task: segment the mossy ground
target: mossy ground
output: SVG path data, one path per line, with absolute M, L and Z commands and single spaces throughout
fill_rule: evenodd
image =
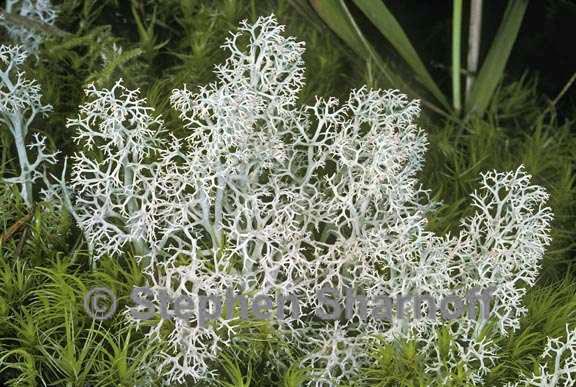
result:
M 387 86 L 363 59 L 355 57 L 326 29 L 297 13 L 286 0 L 271 2 L 229 0 L 165 1 L 65 0 L 60 6 L 59 28 L 74 33 L 72 38 L 48 40 L 37 58 L 28 62 L 28 73 L 41 83 L 45 101 L 55 107 L 53 114 L 37 122 L 37 128 L 66 155 L 74 152 L 70 131 L 64 126 L 67 118 L 75 115 L 85 83 L 91 82 L 110 87 L 117 78 L 124 78 L 128 87 L 139 87 L 171 128 L 182 128 L 167 102 L 170 90 L 185 83 L 192 89 L 213 80 L 213 66 L 223 61 L 225 53 L 220 47 L 226 35 L 243 20 L 274 12 L 290 34 L 306 42 L 306 86 L 301 95 L 302 102 L 311 102 L 315 95 L 345 98 L 349 90 L 367 83 L 371 87 Z M 122 259 L 105 259 L 92 268 L 82 236 L 68 215 L 41 203 L 30 215 L 14 188 L 0 184 L 0 226 L 3 238 L 0 252 L 0 384 L 18 386 L 52 385 L 73 386 L 136 386 L 148 382 L 156 386 L 154 368 L 142 373 L 160 343 L 149 343 L 141 332 L 127 325 L 122 314 L 109 321 L 94 323 L 82 309 L 82 297 L 90 287 L 106 285 L 121 297 L 120 308 L 126 301 L 131 288 L 143 283 L 142 273 L 128 251 Z M 520 330 L 499 340 L 501 359 L 487 379 L 487 385 L 501 385 L 516 379 L 519 373 L 531 371 L 549 336 L 562 336 L 566 325 L 576 326 L 576 291 L 573 275 L 576 199 L 574 164 L 576 156 L 575 114 L 563 112 L 561 121 L 553 105 L 539 93 L 538 81 L 529 73 L 521 79 L 505 79 L 485 116 L 466 120 L 448 119 L 424 113 L 419 124 L 428 131 L 429 151 L 421 182 L 442 205 L 430 221 L 430 227 L 440 233 L 456 231 L 460 220 L 470 209 L 468 196 L 477 185 L 480 172 L 490 169 L 507 170 L 524 164 L 536 183 L 543 185 L 551 195 L 550 203 L 555 215 L 552 231 L 553 242 L 544 259 L 541 278 L 524 299 L 529 311 L 522 321 Z M 282 345 L 265 326 L 249 327 L 214 365 L 220 372 L 222 385 L 247 386 L 298 385 L 306 379 L 306 371 L 296 367 L 300 354 L 287 351 L 285 359 L 274 358 L 274 346 Z M 412 342 L 378 349 L 373 366 L 361 372 L 364 384 L 387 386 L 434 386 L 435 380 L 426 374 Z M 1 130 L 1 171 L 6 175 L 17 168 L 9 133 Z M 112 55 L 113 44 L 123 48 L 122 55 Z M 104 61 L 102 53 L 113 59 Z M 454 375 L 455 386 L 461 378 Z

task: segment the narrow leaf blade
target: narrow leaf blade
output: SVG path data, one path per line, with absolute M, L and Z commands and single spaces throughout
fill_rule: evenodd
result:
M 343 0 L 326 1 L 322 0 L 311 0 L 311 4 L 318 14 L 331 29 L 351 48 L 364 59 L 372 58 L 382 73 L 389 83 L 411 97 L 421 97 L 421 94 L 416 92 L 400 75 L 396 73 L 386 61 L 379 55 L 368 41 L 354 20 Z M 432 110 L 440 114 L 446 114 L 441 108 L 430 102 L 422 99 L 422 103 Z
M 528 3 L 528 0 L 510 0 L 494 40 L 490 48 L 486 58 L 472 87 L 469 98 L 466 102 L 467 111 L 482 114 L 486 109 L 496 89 L 504 74 L 504 71 L 521 26 Z
M 358 7 L 382 34 L 414 72 L 418 80 L 443 106 L 449 106 L 447 99 L 431 76 L 423 62 L 400 24 L 386 5 L 380 0 L 353 0 Z

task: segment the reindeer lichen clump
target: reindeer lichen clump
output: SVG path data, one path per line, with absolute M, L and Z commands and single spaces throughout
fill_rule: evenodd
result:
M 538 371 L 530 376 L 524 377 L 520 382 L 509 383 L 504 387 L 531 387 L 529 386 L 542 387 L 571 386 L 576 385 L 576 330 L 571 330 L 566 325 L 566 338 L 548 338 L 544 351 L 541 356 L 541 361 L 538 367 Z
M 44 115 L 52 110 L 52 106 L 43 104 L 40 87 L 36 81 L 26 79 L 25 73 L 19 69 L 26 59 L 28 54 L 22 47 L 1 45 L 0 50 L 0 124 L 8 129 L 13 137 L 19 164 L 19 176 L 4 179 L 7 182 L 19 185 L 22 198 L 28 206 L 32 206 L 34 202 L 33 193 L 33 183 L 44 176 L 44 166 L 56 163 L 56 153 L 48 153 L 45 146 L 46 138 L 36 133 L 32 134 L 33 141 L 27 145 L 27 138 L 30 133 L 35 119 L 40 116 Z M 36 154 L 34 161 L 29 153 Z
M 416 178 L 423 165 L 427 143 L 425 133 L 414 124 L 421 107 L 396 91 L 354 90 L 343 104 L 333 98 L 318 98 L 312 106 L 299 106 L 297 97 L 304 83 L 303 44 L 282 35 L 283 28 L 270 16 L 250 25 L 246 23 L 225 42 L 230 58 L 216 69 L 217 81 L 194 92 L 185 88 L 174 91 L 171 100 L 190 134 L 184 139 L 159 140 L 162 123 L 136 94 L 118 83 L 112 90 L 87 89 L 91 101 L 81 107 L 80 117 L 69 124 L 77 129 L 76 141 L 84 146 L 74 158 L 72 189 L 81 225 L 97 256 L 118 253 L 131 242 L 144 263 L 150 287 L 169 292 L 170 297 L 222 296 L 229 291 L 252 295 L 290 294 L 298 299 L 301 314 L 294 319 L 287 310 L 284 319 L 268 319 L 276 335 L 304 354 L 302 364 L 311 367 L 315 383 L 337 385 L 354 379 L 361 368 L 370 364 L 373 347 L 400 339 L 413 339 L 422 350 L 428 372 L 449 384 L 449 377 L 464 369 L 471 383 L 480 384 L 496 358 L 493 336 L 517 330 L 520 318 L 526 311 L 521 302 L 525 287 L 533 285 L 549 238 L 550 209 L 545 206 L 548 194 L 532 183 L 522 167 L 513 172 L 487 172 L 472 199 L 477 213 L 463 220 L 459 235 L 438 236 L 425 228 L 435 206 Z M 475 288 L 495 288 L 492 310 L 493 326 L 479 316 L 456 320 L 407 318 L 389 321 L 363 317 L 357 308 L 344 318 L 328 321 L 318 318 L 319 292 L 331 287 L 344 295 L 349 288 L 371 301 L 383 295 L 428 295 L 437 299 L 454 294 L 463 297 Z M 191 310 L 186 320 L 160 321 L 150 327 L 149 337 L 168 341 L 169 348 L 161 355 L 168 383 L 208 379 L 216 374 L 211 364 L 220 350 L 231 344 L 239 328 L 238 317 L 218 316 L 203 326 L 197 308 Z M 445 331 L 450 332 L 451 344 L 442 343 Z
M 72 182 L 70 188 L 74 195 L 74 209 L 75 217 L 86 235 L 95 259 L 107 254 L 112 255 L 119 253 L 128 242 L 133 242 L 137 255 L 142 256 L 147 252 L 149 247 L 145 242 L 150 240 L 154 219 L 150 219 L 146 207 L 150 201 L 148 195 L 154 196 L 154 186 L 149 186 L 145 177 L 149 171 L 146 161 L 154 156 L 162 142 L 161 138 L 163 122 L 158 118 L 151 115 L 153 109 L 145 105 L 145 100 L 139 97 L 139 92 L 128 90 L 120 80 L 109 90 L 98 91 L 92 84 L 85 91 L 88 101 L 81 106 L 78 118 L 68 120 L 67 126 L 76 129 L 75 143 L 82 149 L 73 156 Z

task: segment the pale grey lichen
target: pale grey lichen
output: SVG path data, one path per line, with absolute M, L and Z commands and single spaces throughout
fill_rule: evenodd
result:
M 427 218 L 436 206 L 418 182 L 417 173 L 422 170 L 427 143 L 425 133 L 414 124 L 421 107 L 396 90 L 353 90 L 346 102 L 319 98 L 310 106 L 298 106 L 298 95 L 304 83 L 303 43 L 282 35 L 283 29 L 273 17 L 262 17 L 253 25 L 245 23 L 223 45 L 231 54 L 225 63 L 216 68 L 217 81 L 194 92 L 185 87 L 172 93 L 171 101 L 190 134 L 185 138 L 158 139 L 163 125 L 141 98 L 118 82 L 111 90 L 87 89 L 90 101 L 81 106 L 80 116 L 68 123 L 77 130 L 76 141 L 84 147 L 75 155 L 71 188 L 81 225 L 96 257 L 118 253 L 132 242 L 145 267 L 150 287 L 178 296 L 222 295 L 229 289 L 251 294 L 285 293 L 297 296 L 303 309 L 299 319 L 269 320 L 277 335 L 303 354 L 302 365 L 311 367 L 315 385 L 337 385 L 353 380 L 363 366 L 371 364 L 371 348 L 401 339 L 416 340 L 429 372 L 444 384 L 462 368 L 469 376 L 468 383 L 479 384 L 497 359 L 493 337 L 518 329 L 519 319 L 526 311 L 521 302 L 525 287 L 533 285 L 549 238 L 550 209 L 544 205 L 548 197 L 543 188 L 530 184 L 530 177 L 521 166 L 514 172 L 488 172 L 483 175 L 479 190 L 471 196 L 477 213 L 463 220 L 458 235 L 439 236 L 427 230 Z M 392 321 L 363 320 L 358 311 L 338 322 L 321 320 L 316 317 L 317 292 L 326 287 L 361 291 L 367 297 L 429 294 L 437 299 L 450 294 L 466 295 L 472 288 L 497 288 L 492 309 L 495 328 L 480 318 L 451 321 L 406 318 Z M 194 311 L 189 320 L 162 321 L 149 327 L 149 338 L 166 341 L 169 348 L 160 355 L 168 384 L 188 379 L 201 380 L 216 376 L 211 364 L 221 349 L 231 344 L 239 328 L 238 319 L 219 318 L 202 327 Z M 452 337 L 448 350 L 440 349 L 441 329 L 448 329 Z
M 162 142 L 161 138 L 163 122 L 152 114 L 153 109 L 146 106 L 145 100 L 139 97 L 139 92 L 127 89 L 120 80 L 109 90 L 98 90 L 91 84 L 85 91 L 88 101 L 80 106 L 78 117 L 68 120 L 67 126 L 76 130 L 74 140 L 81 148 L 72 158 L 73 163 L 70 190 L 74 198 L 73 210 L 76 218 L 86 235 L 95 260 L 104 255 L 118 254 L 127 243 L 133 243 L 137 254 L 141 256 L 149 250 L 147 244 L 154 230 L 154 219 L 149 219 L 148 204 L 155 193 L 155 186 L 149 186 L 145 175 L 147 166 L 145 161 L 154 156 Z
M 31 143 L 27 144 L 34 120 L 38 117 L 44 115 L 52 110 L 52 106 L 43 104 L 40 85 L 34 80 L 26 79 L 25 74 L 20 68 L 26 59 L 28 54 L 21 46 L 11 46 L 1 45 L 0 50 L 0 124 L 9 130 L 13 138 L 18 157 L 19 171 L 18 176 L 3 179 L 9 183 L 19 185 L 22 198 L 28 206 L 32 206 L 34 202 L 33 191 L 33 183 L 44 177 L 46 165 L 56 164 L 56 153 L 48 153 L 46 145 L 46 138 L 36 133 L 32 134 L 33 139 Z
M 6 0 L 4 12 L 17 15 L 21 17 L 28 18 L 34 21 L 51 25 L 55 23 L 57 15 L 57 10 L 52 4 L 50 0 Z M 36 55 L 40 45 L 44 39 L 44 35 L 40 32 L 36 30 L 32 30 L 20 25 L 15 25 L 4 18 L 0 16 L 0 25 L 6 29 L 10 38 L 16 43 L 24 47 L 27 52 Z

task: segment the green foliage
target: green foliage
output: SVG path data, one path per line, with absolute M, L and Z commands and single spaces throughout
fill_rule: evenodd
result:
M 366 0 L 356 0 L 355 3 L 376 27 L 381 34 L 386 38 L 414 73 L 416 77 L 444 107 L 448 107 L 449 103 L 432 77 L 400 24 L 383 2 Z
M 83 309 L 83 298 L 89 288 L 106 285 L 119 296 L 123 306 L 132 287 L 143 284 L 141 273 L 133 258 L 128 257 L 121 263 L 107 259 L 97 272 L 88 271 L 86 254 L 69 238 L 71 223 L 60 211 L 46 207 L 41 210 L 38 206 L 32 218 L 21 226 L 3 245 L 0 254 L 0 357 L 0 384 L 12 386 L 31 386 L 42 385 L 42 381 L 57 385 L 75 386 L 90 383 L 96 386 L 122 385 L 127 386 L 137 385 L 148 376 L 144 371 L 157 350 L 154 344 L 144 339 L 142 334 L 127 326 L 121 313 L 113 320 L 100 323 L 91 319 Z M 3 225 L 12 222 L 22 214 L 19 208 L 8 208 L 0 213 Z M 4 195 L 16 198 L 17 194 L 8 190 L 3 184 Z M 5 237 L 7 228 L 3 228 Z
M 29 72 L 39 81 L 46 99 L 56 109 L 46 120 L 37 122 L 37 128 L 68 156 L 76 150 L 64 122 L 75 114 L 88 81 L 107 87 L 122 76 L 129 87 L 139 87 L 177 135 L 184 130 L 167 101 L 170 89 L 187 84 L 190 90 L 213 80 L 213 67 L 225 58 L 220 46 L 239 22 L 274 12 L 290 34 L 306 42 L 306 86 L 300 98 L 308 103 L 317 95 L 345 98 L 349 89 L 366 83 L 371 87 L 393 87 L 422 98 L 425 111 L 421 125 L 428 130 L 429 150 L 421 182 L 442 205 L 430 219 L 430 228 L 441 233 L 456 231 L 461 218 L 469 213 L 469 195 L 477 185 L 480 171 L 514 169 L 522 162 L 538 184 L 547 187 L 555 217 L 552 227 L 553 242 L 544 259 L 541 283 L 527 293 L 525 300 L 529 312 L 518 331 L 500 340 L 499 362 L 485 385 L 500 385 L 516 379 L 518 374 L 532 370 L 548 336 L 562 336 L 565 325 L 575 326 L 576 293 L 572 270 L 574 255 L 576 200 L 574 165 L 576 158 L 576 139 L 573 129 L 574 116 L 558 116 L 554 106 L 538 95 L 538 81 L 530 75 L 502 84 L 502 75 L 527 2 L 511 0 L 502 23 L 465 104 L 465 110 L 479 112 L 464 121 L 450 114 L 450 103 L 428 71 L 402 27 L 382 1 L 356 0 L 352 1 L 397 52 L 411 72 L 410 78 L 372 46 L 344 1 L 167 0 L 163 1 L 63 0 L 57 26 L 72 36 L 52 37 L 45 44 L 37 62 L 28 62 Z M 147 330 L 130 328 L 120 312 L 110 321 L 94 322 L 84 312 L 82 297 L 91 287 L 110 287 L 120 299 L 119 310 L 126 306 L 131 289 L 145 281 L 136 261 L 128 254 L 121 260 L 103 259 L 95 269 L 90 267 L 84 240 L 68 214 L 46 203 L 39 203 L 31 214 L 12 187 L 0 183 L 0 385 L 24 386 L 47 385 L 83 386 L 87 383 L 98 386 L 158 385 L 159 362 L 154 357 L 160 343 L 151 343 L 143 337 Z M 224 386 L 301 386 L 309 379 L 310 370 L 297 367 L 300 354 L 279 339 L 272 324 L 242 322 L 228 351 L 214 365 L 220 376 L 216 384 Z M 439 383 L 426 373 L 416 344 L 404 342 L 375 349 L 374 364 L 363 372 L 359 385 L 394 386 L 435 386 Z M 0 131 L 1 173 L 16 167 L 8 136 Z M 444 331 L 438 344 L 444 354 L 451 350 L 451 336 Z M 445 375 L 453 386 L 462 386 L 463 369 L 454 375 Z M 329 35 L 317 15 L 338 33 L 344 45 Z M 443 112 L 441 117 L 429 115 L 430 111 Z M 309 12 L 304 19 L 297 9 Z
M 424 105 L 442 115 L 459 115 L 462 107 L 461 86 L 462 68 L 461 63 L 461 45 L 464 38 L 461 27 L 463 6 L 462 0 L 453 0 L 452 41 L 452 64 L 451 69 L 452 91 L 452 111 L 445 95 L 429 73 L 400 23 L 382 0 L 353 0 L 352 2 L 382 35 L 376 39 L 372 39 L 360 26 L 360 18 L 354 15 L 344 0 L 329 1 L 309 0 L 315 11 L 333 31 L 365 60 L 374 60 L 384 77 L 394 86 L 414 97 L 422 98 Z M 524 16 L 528 0 L 510 0 L 503 16 L 501 24 L 483 64 L 468 96 L 465 105 L 467 114 L 474 113 L 480 115 L 484 113 L 499 83 L 502 79 L 507 62 Z M 383 40 L 388 42 L 399 55 L 404 65 L 412 71 L 404 75 L 400 69 L 395 67 L 389 55 L 384 55 L 372 44 L 374 40 Z M 302 4 L 308 0 L 298 0 Z
M 576 305 L 576 289 L 574 285 L 574 277 L 568 276 L 561 281 L 547 286 L 542 285 L 529 290 L 524 300 L 529 312 L 521 321 L 521 329 L 507 337 L 503 337 L 496 343 L 499 347 L 497 363 L 485 381 L 486 386 L 500 385 L 516 381 L 521 374 L 530 374 L 539 363 L 539 359 L 548 337 L 564 337 L 566 324 L 573 328 L 576 323 L 576 317 L 573 312 Z M 409 341 L 393 345 L 385 345 L 375 353 L 376 363 L 365 371 L 366 385 L 381 386 L 423 387 L 428 386 L 466 386 L 463 367 L 454 374 L 443 374 L 450 382 L 442 382 L 426 373 L 419 350 L 415 343 Z M 450 350 L 452 340 L 448 331 L 443 331 L 440 335 L 438 346 L 441 350 L 441 354 Z
M 222 355 L 222 367 L 225 372 L 225 378 L 229 379 L 231 382 L 223 381 L 219 382 L 220 385 L 224 387 L 250 387 L 252 380 L 252 368 L 250 364 L 247 365 L 247 371 L 242 371 L 237 361 L 232 359 L 226 355 Z
M 508 170 L 524 164 L 528 173 L 533 174 L 535 182 L 547 188 L 551 196 L 549 203 L 555 215 L 551 232 L 553 241 L 546 254 L 542 275 L 550 279 L 559 279 L 571 265 L 576 237 L 573 225 L 576 214 L 576 177 L 572 163 L 576 155 L 576 138 L 572 130 L 572 121 L 561 122 L 554 112 L 550 112 L 537 96 L 537 84 L 534 79 L 524 78 L 503 87 L 499 88 L 484 118 L 477 117 L 464 123 L 449 121 L 439 125 L 430 124 L 430 148 L 427 161 L 421 178 L 427 188 L 431 189 L 434 197 L 444 203 L 435 216 L 430 218 L 432 229 L 442 232 L 455 231 L 461 218 L 470 212 L 468 196 L 476 187 L 480 173 L 489 169 Z
M 513 0 L 508 2 L 508 5 L 502 18 L 501 24 L 494 39 L 483 64 L 472 87 L 469 97 L 466 102 L 466 107 L 469 112 L 473 112 L 481 114 L 485 111 L 499 83 L 502 79 L 507 62 L 521 25 L 528 4 L 528 0 Z
M 487 379 L 487 385 L 500 384 L 514 380 L 519 373 L 529 374 L 534 371 L 546 342 L 547 337 L 564 337 L 566 324 L 573 328 L 576 324 L 576 316 L 574 312 L 576 305 L 576 296 L 575 277 L 567 276 L 560 281 L 552 284 L 542 285 L 529 291 L 524 300 L 528 310 L 527 316 L 521 320 L 521 328 L 513 334 L 507 337 L 503 337 L 498 344 L 501 348 L 498 364 Z
M 462 0 L 453 0 L 452 5 L 453 9 L 452 26 L 452 65 L 451 70 L 453 107 L 456 113 L 459 113 L 461 109 L 461 73 L 460 75 L 461 67 L 461 60 L 462 10 Z

